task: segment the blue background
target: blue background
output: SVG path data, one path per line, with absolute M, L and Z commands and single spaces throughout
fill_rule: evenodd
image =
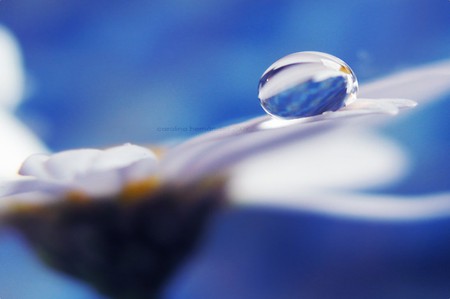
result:
M 22 48 L 28 79 L 27 98 L 16 113 L 53 150 L 92 146 L 98 147 L 127 142 L 142 143 L 168 142 L 191 135 L 189 127 L 213 127 L 262 114 L 256 90 L 259 77 L 272 62 L 289 53 L 307 50 L 323 51 L 340 57 L 352 67 L 361 82 L 421 64 L 450 58 L 450 2 L 446 0 L 391 0 L 369 1 L 334 0 L 298 1 L 291 0 L 213 1 L 162 0 L 146 1 L 65 1 L 35 0 L 23 1 L 2 0 L 0 4 L 0 21 L 15 34 Z M 261 298 L 267 294 L 299 296 L 324 286 L 319 279 L 308 288 L 292 289 L 297 280 L 307 276 L 310 269 L 302 268 L 309 259 L 335 265 L 333 275 L 339 276 L 343 269 L 348 278 L 357 278 L 363 264 L 352 264 L 352 253 L 365 252 L 374 244 L 379 244 L 372 253 L 373 265 L 379 265 L 378 261 L 396 261 L 398 267 L 385 266 L 373 271 L 373 277 L 388 276 L 398 269 L 405 269 L 397 275 L 417 275 L 416 281 L 441 281 L 450 275 L 436 265 L 448 261 L 448 236 L 435 233 L 449 230 L 448 220 L 405 225 L 381 224 L 323 218 L 307 215 L 268 211 L 249 212 L 244 210 L 219 217 L 198 257 L 188 264 L 167 289 L 169 298 L 227 298 L 227 284 L 210 273 L 211 269 L 221 269 L 221 258 L 225 256 L 232 266 L 240 267 L 248 279 L 240 290 L 241 298 Z M 405 181 L 387 191 L 394 193 L 423 193 L 449 190 L 448 155 L 450 151 L 448 107 L 449 99 L 425 109 L 417 120 L 409 120 L 385 131 L 411 147 L 416 167 Z M 45 268 L 14 233 L 3 230 L 0 240 L 0 298 L 100 298 L 88 288 Z M 365 289 L 344 289 L 334 284 L 331 289 L 359 297 L 365 294 Z M 441 297 L 450 296 L 449 289 L 436 289 L 420 291 Z M 406 265 L 417 262 L 436 267 L 424 272 Z M 157 130 L 168 127 L 188 128 L 174 132 Z M 411 290 L 411 297 L 421 290 Z M 361 281 L 361 288 L 370 283 Z M 318 251 L 327 249 L 329 255 Z M 336 239 L 326 239 L 334 234 Z

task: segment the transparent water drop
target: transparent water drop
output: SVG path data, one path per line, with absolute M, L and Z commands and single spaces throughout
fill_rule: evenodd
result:
M 331 55 L 319 52 L 297 52 L 284 57 L 274 63 L 265 71 L 260 80 L 258 97 L 264 110 L 271 115 L 283 119 L 293 119 L 317 115 L 321 114 L 328 111 L 335 111 L 349 104 L 355 100 L 358 87 L 357 79 L 350 67 L 344 62 L 338 58 Z

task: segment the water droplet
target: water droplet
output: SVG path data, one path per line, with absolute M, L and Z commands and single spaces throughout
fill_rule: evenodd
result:
M 297 52 L 284 57 L 277 61 L 268 68 L 262 76 L 259 83 L 259 99 L 264 110 L 271 115 L 279 118 L 288 119 L 292 119 L 318 115 L 328 111 L 335 111 L 349 104 L 355 100 L 358 87 L 357 79 L 353 72 L 347 64 L 338 58 L 331 55 L 319 52 Z

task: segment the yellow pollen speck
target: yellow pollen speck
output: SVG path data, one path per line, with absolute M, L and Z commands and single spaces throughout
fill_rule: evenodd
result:
M 160 184 L 159 180 L 155 177 L 154 177 L 147 178 L 149 179 L 128 183 L 123 189 L 121 194 L 121 198 L 122 198 L 126 201 L 131 201 L 139 198 L 149 193 L 157 188 Z
M 81 203 L 88 202 L 89 200 L 89 196 L 86 194 L 80 191 L 78 191 L 72 190 L 67 193 L 66 196 L 67 201 L 77 203 Z

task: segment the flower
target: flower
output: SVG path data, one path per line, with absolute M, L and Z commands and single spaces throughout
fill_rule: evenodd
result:
M 36 194 L 45 194 L 54 200 L 81 192 L 88 197 L 107 197 L 114 200 L 90 201 L 86 204 L 75 201 L 62 201 L 34 210 L 20 210 L 10 216 L 11 223 L 37 245 L 54 267 L 91 283 L 104 293 L 117 297 L 134 295 L 137 290 L 144 298 L 150 294 L 158 297 L 167 283 L 188 257 L 192 257 L 169 288 L 172 298 L 200 298 L 211 284 L 216 296 L 223 298 L 237 297 L 258 298 L 267 291 L 271 298 L 284 293 L 287 286 L 298 297 L 297 283 L 301 282 L 306 290 L 322 289 L 324 283 L 313 284 L 307 279 L 295 279 L 291 282 L 268 286 L 260 282 L 288 278 L 305 274 L 303 259 L 312 261 L 312 272 L 332 269 L 332 275 L 325 279 L 333 282 L 344 274 L 377 278 L 391 269 L 387 266 L 374 274 L 361 269 L 372 268 L 379 261 L 396 261 L 402 252 L 377 249 L 380 244 L 389 250 L 392 240 L 411 241 L 396 225 L 408 228 L 424 219 L 432 221 L 448 218 L 450 207 L 448 194 L 426 195 L 412 197 L 392 195 L 367 195 L 357 190 L 389 183 L 404 176 L 410 164 L 404 148 L 377 133 L 377 128 L 393 120 L 391 116 L 401 109 L 414 106 L 414 101 L 399 99 L 361 100 L 339 111 L 293 121 L 276 121 L 267 116 L 257 118 L 199 136 L 169 149 L 159 162 L 150 150 L 129 144 L 101 151 L 90 149 L 68 151 L 51 155 L 36 155 L 29 158 L 19 172 L 28 178 L 6 184 L 3 193 L 20 199 L 24 193 L 32 193 L 30 199 L 37 201 Z M 425 82 L 420 87 L 416 77 L 401 74 L 368 86 L 365 97 L 380 95 L 386 90 L 402 90 L 407 95 L 422 103 L 429 97 L 430 86 Z M 211 216 L 223 207 L 222 183 L 205 184 L 208 178 L 223 175 L 228 178 L 226 199 L 234 205 L 287 207 L 301 213 L 279 214 L 273 209 L 248 213 L 248 209 L 235 209 L 214 219 L 219 223 L 199 246 L 203 249 L 192 254 Z M 128 185 L 156 176 L 161 181 L 158 187 L 130 205 L 115 201 Z M 450 76 L 436 77 L 449 66 L 445 63 L 440 66 L 423 68 L 416 71 L 432 78 L 434 98 L 448 91 Z M 358 234 L 352 241 L 326 242 L 330 236 L 346 237 L 349 230 Z M 374 251 L 367 250 L 368 236 L 376 238 Z M 409 261 L 414 262 L 422 251 L 414 247 Z M 393 266 L 393 270 L 411 270 L 401 263 Z M 446 252 L 432 265 L 448 261 Z M 382 224 L 373 237 L 372 223 Z M 333 263 L 342 259 L 336 252 L 346 257 L 347 264 Z M 236 277 L 229 287 L 224 275 Z M 383 239 L 386 232 L 393 234 L 393 239 Z M 291 269 L 282 275 L 272 270 Z M 367 263 L 367 252 L 376 258 Z M 354 265 L 354 252 L 361 253 Z M 336 224 L 341 231 L 334 235 Z M 216 242 L 225 237 L 225 244 Z
M 72 193 L 92 197 L 104 197 L 119 193 L 126 185 L 135 182 L 143 181 L 155 174 L 157 167 L 157 157 L 150 149 L 130 144 L 121 145 L 104 150 L 92 149 L 69 150 L 51 155 L 37 154 L 30 157 L 24 162 L 19 172 L 26 179 L 11 182 L 4 187 L 3 196 L 11 196 L 15 198 L 30 198 L 30 196 L 20 197 L 25 193 L 43 194 L 52 199 Z
M 377 127 L 393 119 L 388 116 L 397 114 L 400 109 L 414 107 L 416 103 L 411 100 L 391 98 L 377 99 L 360 98 L 349 106 L 336 112 L 290 121 L 275 120 L 268 116 L 259 117 L 196 137 L 167 150 L 157 167 L 156 158 L 148 149 L 127 145 L 102 151 L 90 149 L 62 152 L 49 157 L 41 155 L 32 156 L 22 166 L 20 174 L 35 177 L 5 184 L 1 193 L 8 196 L 34 192 L 32 196 L 25 197 L 33 201 L 40 200 L 36 194 L 43 194 L 54 199 L 70 192 L 95 197 L 117 194 L 129 183 L 157 175 L 164 183 L 189 184 L 217 174 L 228 173 L 231 180 L 229 187 L 232 198 L 240 202 L 250 202 L 264 194 L 311 194 L 318 196 L 317 191 L 321 190 L 330 196 L 330 188 L 340 190 L 364 186 L 371 186 L 392 181 L 403 175 L 408 164 L 403 151 L 395 143 L 375 133 Z M 361 93 L 364 97 L 387 96 L 386 89 L 392 90 L 395 96 L 407 95 L 422 103 L 429 99 L 430 89 L 425 81 L 422 85 L 417 84 L 418 80 L 431 80 L 434 99 L 448 90 L 447 63 L 442 63 L 398 74 L 361 87 Z M 261 171 L 270 161 L 281 160 L 287 156 L 287 170 L 279 167 L 277 171 Z M 299 172 L 291 166 L 310 160 L 314 155 L 317 167 L 307 167 L 308 171 Z M 300 162 L 293 153 L 282 150 L 292 144 L 299 157 L 305 157 L 306 161 Z M 301 187 L 285 188 L 298 182 L 298 175 L 304 175 L 301 180 L 306 183 Z M 255 188 L 255 182 L 271 181 L 275 184 L 264 184 L 264 188 Z M 335 152 L 323 152 L 321 157 L 316 149 L 335 149 Z M 345 177 L 339 174 L 345 167 L 347 171 Z M 344 163 L 335 158 L 339 155 Z M 326 146 L 332 142 L 337 146 Z M 334 172 L 330 172 L 330 167 L 335 168 Z M 142 153 L 143 159 L 138 162 L 139 158 Z M 305 152 L 309 147 L 314 150 Z M 266 175 L 275 174 L 272 178 Z
M 371 114 L 396 114 L 402 108 L 415 106 L 413 101 L 401 99 L 386 99 L 372 100 L 365 99 L 340 111 L 293 121 L 282 121 L 281 124 L 267 116 L 258 118 L 201 136 L 173 148 L 161 162 L 161 167 L 157 167 L 156 155 L 148 149 L 134 145 L 128 144 L 103 150 L 91 149 L 69 150 L 51 155 L 37 154 L 31 156 L 22 165 L 19 174 L 28 178 L 6 183 L 0 191 L 0 197 L 10 196 L 13 201 L 18 199 L 32 201 L 55 200 L 63 196 L 104 197 L 114 195 L 122 191 L 127 184 L 143 181 L 158 173 L 165 182 L 192 183 L 217 173 L 247 158 L 249 154 L 264 153 L 267 147 L 276 144 L 278 148 L 284 144 L 305 138 L 312 133 L 326 132 L 331 129 L 329 120 L 339 120 L 344 123 L 356 116 Z
M 9 195 L 10 201 L 1 200 L 7 207 L 0 216 L 1 223 L 18 231 L 45 257 L 44 261 L 50 264 L 53 268 L 91 284 L 100 292 L 114 298 L 155 298 L 172 273 L 193 250 L 207 222 L 223 204 L 223 181 L 219 179 L 186 186 L 163 185 L 156 179 L 158 162 L 154 153 L 146 148 L 128 144 L 103 150 L 89 149 L 71 150 L 49 155 L 33 155 L 25 161 L 19 173 L 29 178 L 6 184 L 4 192 Z

